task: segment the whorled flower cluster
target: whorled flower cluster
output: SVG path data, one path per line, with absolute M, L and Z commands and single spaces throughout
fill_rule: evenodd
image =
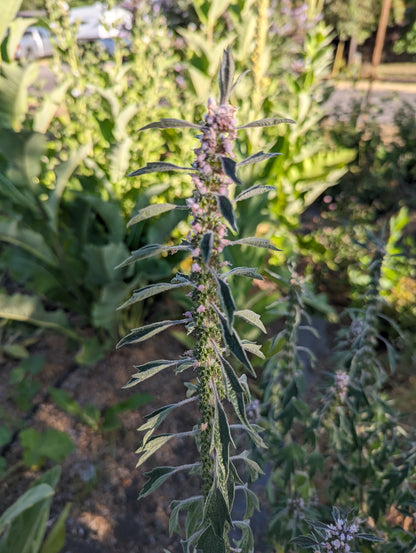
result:
M 334 376 L 334 382 L 331 390 L 337 400 L 344 403 L 347 393 L 350 382 L 350 378 L 348 374 L 343 370 L 338 370 Z
M 351 545 L 359 529 L 359 524 L 355 521 L 350 521 L 341 519 L 337 519 L 334 523 L 328 524 L 325 529 L 326 537 L 319 545 L 319 549 L 313 553 L 351 553 Z

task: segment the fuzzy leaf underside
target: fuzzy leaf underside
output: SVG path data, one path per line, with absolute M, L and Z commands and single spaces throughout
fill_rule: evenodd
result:
M 128 388 L 133 386 L 169 367 L 176 365 L 179 362 L 175 360 L 160 360 L 156 361 L 152 361 L 139 366 L 134 367 L 138 372 L 130 377 L 129 382 L 122 388 Z
M 237 167 L 240 167 L 256 163 L 279 155 L 283 155 L 280 153 L 266 153 L 262 151 L 260 151 L 248 157 L 237 163 Z
M 139 132 L 147 129 L 154 128 L 160 129 L 183 128 L 189 127 L 190 128 L 200 129 L 202 127 L 194 123 L 179 119 L 171 118 L 163 118 L 158 121 L 150 123 L 140 128 Z
M 255 237 L 248 237 L 229 242 L 228 246 L 241 245 L 245 245 L 273 250 L 274 251 L 281 251 L 277 248 L 267 239 Z
M 212 231 L 207 231 L 202 237 L 200 241 L 200 252 L 203 260 L 205 264 L 208 264 L 209 260 L 211 256 L 214 240 L 214 235 Z
M 222 315 L 216 307 L 214 306 L 221 324 L 223 332 L 224 341 L 226 345 L 233 354 L 248 370 L 252 376 L 256 376 L 254 371 L 248 358 L 246 354 L 238 336 L 234 330 L 229 330 L 227 321 Z
M 269 117 L 271 118 L 266 118 L 259 120 L 254 121 L 241 126 L 237 127 L 237 129 L 251 128 L 256 127 L 269 127 L 277 125 L 283 123 L 295 124 L 296 123 L 293 119 L 274 117 Z
M 166 162 L 148 162 L 146 166 L 139 169 L 128 174 L 127 177 L 139 176 L 145 174 L 157 172 L 163 172 L 181 170 L 192 171 L 192 167 L 186 167 L 178 166 L 174 164 Z
M 236 217 L 231 201 L 227 197 L 222 195 L 218 195 L 217 198 L 219 208 L 222 215 L 227 222 L 229 224 L 233 231 L 238 232 Z
M 173 254 L 177 251 L 189 251 L 190 247 L 186 245 L 170 246 L 163 245 L 157 244 L 152 244 L 141 247 L 137 250 L 132 251 L 130 256 L 120 264 L 115 267 L 115 270 L 122 268 L 126 266 L 139 260 L 143 260 L 160 254 L 166 252 L 171 251 Z
M 269 192 L 275 190 L 275 187 L 268 185 L 255 185 L 244 191 L 239 194 L 234 200 L 236 202 L 242 201 L 254 196 Z
M 146 286 L 141 289 L 134 291 L 131 297 L 125 302 L 117 308 L 118 311 L 128 306 L 137 302 L 141 301 L 165 291 L 190 285 L 190 283 L 159 283 Z
M 228 279 L 229 276 L 241 276 L 254 279 L 260 280 L 264 280 L 264 278 L 258 273 L 256 268 L 241 267 L 237 267 L 221 275 L 224 280 Z
M 233 406 L 237 416 L 243 424 L 249 426 L 249 423 L 246 416 L 246 407 L 244 398 L 245 396 L 245 392 L 230 363 L 223 357 L 219 355 L 219 360 L 225 373 L 227 385 L 227 397 Z
M 234 314 L 236 307 L 229 285 L 224 281 L 216 274 L 214 273 L 217 282 L 218 288 L 218 293 L 220 300 L 222 309 L 226 315 L 226 317 L 230 331 L 232 330 L 234 318 Z
M 140 466 L 152 455 L 161 447 L 173 438 L 179 435 L 177 434 L 163 434 L 151 438 L 135 452 L 141 455 L 141 456 L 136 466 L 137 469 Z
M 176 209 L 188 209 L 184 206 L 179 206 L 175 204 L 169 203 L 161 203 L 147 206 L 139 210 L 137 214 L 128 221 L 127 226 L 128 227 L 163 213 Z
M 233 461 L 239 460 L 244 462 L 245 467 L 248 474 L 249 484 L 255 481 L 262 475 L 264 475 L 264 472 L 257 462 L 250 458 L 249 451 L 245 450 L 238 455 L 233 457 Z
M 242 340 L 241 343 L 244 349 L 245 350 L 250 352 L 251 353 L 264 360 L 265 356 L 261 350 L 261 345 L 255 343 L 247 340 Z
M 233 182 L 237 184 L 237 185 L 241 185 L 242 183 L 239 179 L 236 173 L 236 162 L 230 158 L 222 156 L 220 156 L 220 159 L 224 173 L 233 180 Z
M 235 311 L 235 315 L 236 315 L 241 318 L 248 322 L 254 326 L 260 329 L 263 333 L 267 333 L 266 329 L 262 321 L 261 320 L 260 315 L 251 310 L 247 309 L 243 309 L 245 310 L 241 310 Z
M 235 66 L 233 58 L 230 47 L 228 47 L 224 52 L 224 54 L 220 64 L 218 78 L 219 82 L 220 96 L 220 105 L 228 103 L 233 87 L 233 82 L 235 70 Z
M 119 341 L 116 347 L 118 349 L 125 345 L 141 342 L 146 340 L 158 334 L 168 328 L 177 325 L 184 324 L 189 321 L 186 319 L 182 319 L 180 320 L 169 320 L 153 323 L 133 330 L 126 336 Z

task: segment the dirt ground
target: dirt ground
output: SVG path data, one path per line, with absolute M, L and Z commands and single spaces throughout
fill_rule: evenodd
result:
M 140 435 L 136 430 L 144 421 L 144 415 L 163 405 L 176 402 L 185 396 L 184 377 L 165 372 L 129 389 L 121 389 L 135 371 L 133 366 L 155 359 L 177 359 L 183 352 L 183 347 L 166 334 L 162 338 L 154 339 L 142 345 L 111 352 L 101 361 L 90 367 L 74 366 L 73 355 L 66 351 L 65 342 L 60 336 L 47 335 L 35 345 L 36 354 L 44 354 L 47 361 L 41 377 L 43 391 L 64 378 L 60 386 L 69 393 L 82 405 L 90 403 L 103 410 L 136 393 L 149 394 L 153 399 L 143 407 L 119 415 L 122 429 L 103 433 L 94 430 L 65 413 L 41 393 L 34 399 L 37 406 L 30 420 L 30 427 L 41 430 L 48 427 L 67 432 L 76 445 L 76 449 L 63 462 L 61 479 L 52 505 L 52 523 L 68 501 L 72 506 L 67 522 L 67 538 L 63 553 L 147 553 L 162 552 L 165 546 L 173 553 L 183 551 L 178 536 L 168 537 L 169 506 L 171 499 L 190 496 L 199 489 L 198 479 L 183 474 L 175 475 L 154 494 L 138 502 L 137 498 L 145 479 L 143 474 L 158 465 L 177 465 L 194 461 L 193 444 L 174 439 L 162 448 L 139 469 L 135 469 L 138 458 L 135 452 L 140 443 Z M 26 490 L 38 473 L 16 464 L 16 470 L 0 482 L 0 512 L 4 511 L 18 496 Z M 164 421 L 163 432 L 191 429 L 197 420 L 197 412 L 187 405 L 186 410 L 174 410 L 175 416 Z M 21 457 L 21 451 L 16 442 L 7 454 L 8 467 L 12 467 Z M 2 371 L 2 382 L 6 383 L 14 363 L 9 362 Z M 7 408 L 6 389 L 0 389 L 2 406 Z M 193 378 L 188 372 L 187 379 Z

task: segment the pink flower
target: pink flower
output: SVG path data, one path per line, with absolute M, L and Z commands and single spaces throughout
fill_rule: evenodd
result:
M 202 270 L 201 266 L 197 263 L 193 263 L 191 268 L 192 272 L 200 273 Z
M 198 257 L 200 254 L 200 249 L 198 248 L 196 248 L 192 250 L 192 256 L 194 257 Z
M 197 289 L 198 291 L 203 292 L 205 291 L 205 285 L 201 284 L 197 287 Z
M 202 313 L 206 311 L 206 310 L 205 306 L 201 305 L 199 305 L 196 311 L 198 312 L 196 313 Z

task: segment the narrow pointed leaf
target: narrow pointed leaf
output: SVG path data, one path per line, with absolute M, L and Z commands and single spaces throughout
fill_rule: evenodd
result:
M 173 438 L 180 435 L 172 434 L 162 434 L 149 439 L 149 440 L 135 452 L 141 455 L 141 456 L 136 466 L 136 468 L 140 466 L 152 455 L 162 446 Z
M 186 535 L 192 535 L 195 530 L 192 524 L 188 526 L 189 519 L 193 517 L 197 510 L 196 516 L 198 521 L 202 518 L 203 508 L 203 500 L 202 496 L 194 496 L 183 500 L 176 500 L 171 502 L 171 513 L 169 523 L 169 535 L 171 536 L 174 532 L 179 533 L 181 532 L 181 527 L 179 521 L 180 512 L 183 510 L 187 510 L 186 531 Z
M 123 388 L 128 388 L 135 385 L 165 369 L 173 366 L 177 364 L 177 360 L 160 360 L 156 361 L 152 361 L 133 368 L 139 371 L 136 374 L 132 375 L 129 381 Z
M 261 345 L 256 344 L 256 343 L 245 340 L 244 339 L 241 343 L 245 351 L 248 351 L 253 354 L 262 359 L 265 359 L 265 356 L 261 350 Z
M 137 214 L 131 218 L 127 224 L 127 227 L 129 227 L 140 222 L 148 219 L 152 217 L 175 209 L 185 208 L 185 206 L 177 206 L 176 204 L 168 203 L 162 203 L 160 204 L 155 204 L 147 206 L 144 208 L 139 210 Z
M 137 499 L 141 499 L 147 496 L 155 490 L 161 485 L 174 473 L 178 471 L 178 467 L 162 466 L 163 467 L 158 467 L 144 474 L 147 480 L 142 489 Z
M 191 358 L 185 358 L 178 361 L 177 366 L 175 370 L 175 374 L 182 372 L 187 369 L 193 367 L 195 363 L 195 359 Z
M 221 306 L 226 316 L 228 324 L 230 330 L 232 330 L 234 318 L 234 314 L 236 307 L 229 285 L 214 273 L 217 282 L 218 288 L 218 292 L 221 303 Z
M 288 123 L 292 124 L 296 123 L 294 120 L 286 118 L 270 117 L 271 118 L 266 118 L 259 120 L 254 121 L 238 127 L 236 129 L 240 129 L 256 127 L 268 127 L 277 125 L 283 123 Z
M 256 163 L 279 155 L 283 155 L 280 153 L 266 153 L 262 151 L 260 151 L 237 163 L 237 167 L 245 166 L 248 165 Z
M 265 279 L 258 273 L 256 268 L 241 267 L 237 267 L 233 269 L 223 274 L 222 273 L 222 277 L 225 281 L 230 276 L 243 276 L 249 278 L 261 280 Z
M 177 251 L 190 251 L 190 246 L 186 245 L 171 246 L 167 246 L 158 244 L 152 244 L 141 247 L 137 250 L 132 251 L 130 257 L 129 257 L 121 263 L 115 267 L 115 270 L 122 268 L 134 262 L 152 257 L 168 251 L 174 253 Z
M 171 118 L 163 118 L 159 121 L 153 122 L 142 127 L 138 130 L 140 131 L 152 128 L 162 129 L 173 128 L 182 128 L 186 127 L 200 129 L 200 125 L 183 120 L 179 119 Z
M 261 238 L 255 237 L 248 237 L 237 240 L 229 242 L 228 246 L 241 245 L 245 245 L 273 250 L 274 251 L 282 251 L 272 245 L 268 239 Z
M 192 283 L 192 281 L 189 275 L 187 275 L 178 271 L 173 278 L 171 282 L 174 284 L 178 284 L 181 283 L 184 285 L 191 285 Z
M 266 329 L 262 321 L 261 320 L 260 315 L 251 310 L 247 309 L 236 311 L 235 310 L 235 315 L 236 315 L 248 322 L 254 326 L 260 329 L 263 333 L 267 333 Z
M 264 474 L 264 472 L 257 462 L 250 458 L 249 453 L 246 449 L 238 455 L 231 458 L 233 461 L 238 460 L 243 461 L 248 474 L 249 482 L 251 483 L 257 480 L 260 476 Z
M 200 243 L 200 250 L 203 261 L 207 264 L 208 264 L 211 254 L 213 245 L 214 237 L 214 236 L 212 231 L 207 231 L 202 237 Z
M 236 540 L 236 544 L 239 551 L 246 553 L 254 553 L 254 539 L 252 531 L 250 525 L 249 521 L 245 520 L 240 521 L 236 521 L 235 524 L 241 531 L 242 535 L 240 540 Z
M 306 536 L 298 536 L 289 541 L 303 548 L 310 548 L 315 547 L 319 545 L 317 541 L 314 539 L 310 537 Z
M 118 349 L 125 345 L 130 344 L 141 342 L 146 340 L 156 335 L 170 327 L 182 324 L 184 324 L 189 321 L 186 318 L 181 320 L 169 320 L 153 323 L 133 330 L 126 336 L 120 340 L 116 347 Z
M 227 397 L 232 404 L 237 415 L 243 424 L 250 426 L 246 416 L 246 407 L 244 398 L 245 394 L 244 390 L 231 365 L 225 358 L 220 355 L 219 360 L 226 376 L 226 380 L 228 384 L 227 389 Z
M 165 291 L 173 289 L 190 285 L 190 283 L 159 283 L 155 284 L 149 285 L 141 289 L 134 291 L 131 297 L 125 302 L 116 309 L 119 310 L 137 302 L 142 301 L 157 294 L 161 293 Z
M 142 432 L 147 431 L 145 435 L 143 436 L 142 443 L 145 444 L 154 432 L 166 418 L 170 411 L 185 404 L 196 401 L 197 397 L 189 398 L 177 403 L 164 406 L 145 416 L 146 422 L 139 427 L 138 431 Z
M 214 486 L 210 491 L 206 500 L 204 511 L 204 515 L 203 522 L 209 522 L 215 535 L 221 538 L 223 536 L 226 523 L 232 525 L 232 523 L 227 503 L 219 487 Z M 200 542 L 199 545 L 201 547 Z
M 224 340 L 226 345 L 233 354 L 248 370 L 253 376 L 256 376 L 251 364 L 235 331 L 233 330 L 230 331 L 228 327 L 227 321 L 222 315 L 219 311 L 214 304 L 214 308 L 216 311 L 222 327 Z
M 229 100 L 233 86 L 233 82 L 235 70 L 235 66 L 230 46 L 225 51 L 219 67 L 219 78 L 220 100 L 220 104 L 227 104 Z
M 242 183 L 239 179 L 236 174 L 236 162 L 230 158 L 222 156 L 220 156 L 220 158 L 223 170 L 227 176 L 229 176 L 237 185 L 241 185 Z
M 227 197 L 222 195 L 217 195 L 218 205 L 222 215 L 228 223 L 234 232 L 238 232 L 237 222 L 236 221 L 236 217 L 231 201 Z
M 236 202 L 242 201 L 254 196 L 269 192 L 275 190 L 275 187 L 267 185 L 256 185 L 248 189 L 239 194 L 234 200 Z
M 192 171 L 192 167 L 184 167 L 178 166 L 174 164 L 166 162 L 151 162 L 146 164 L 146 166 L 139 169 L 127 175 L 129 177 L 137 176 L 149 173 L 182 170 Z

